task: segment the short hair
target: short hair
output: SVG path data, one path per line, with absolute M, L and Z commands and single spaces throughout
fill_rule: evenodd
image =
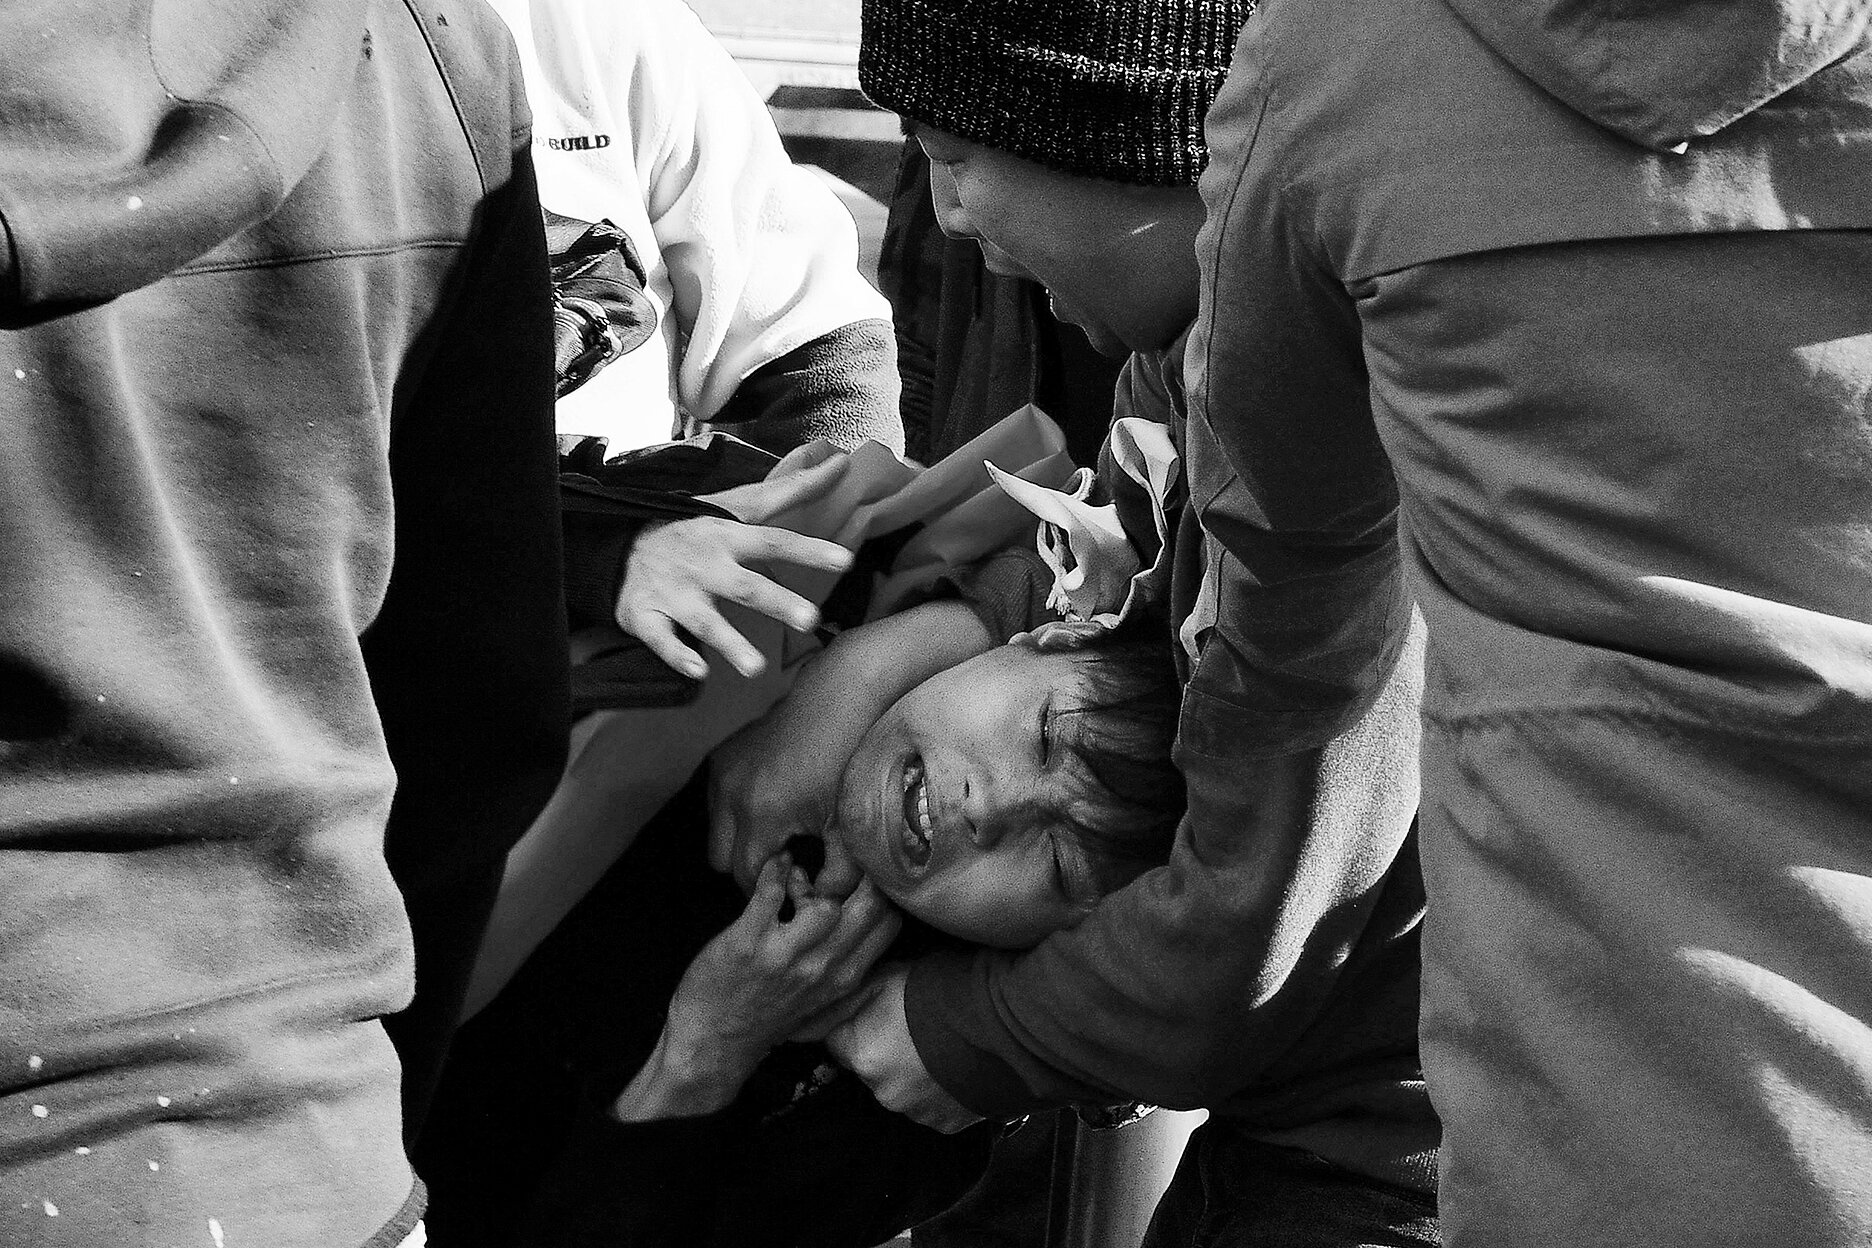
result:
M 1071 651 L 1085 687 L 1085 702 L 1061 713 L 1074 718 L 1076 730 L 1064 739 L 1085 778 L 1091 818 L 1074 822 L 1075 835 L 1087 856 L 1100 895 L 1114 891 L 1169 858 L 1187 802 L 1185 783 L 1171 756 L 1181 707 L 1181 689 L 1168 639 L 1105 632 Z

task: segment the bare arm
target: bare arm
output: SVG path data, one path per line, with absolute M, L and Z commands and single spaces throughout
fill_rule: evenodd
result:
M 714 753 L 711 774 L 711 864 L 720 870 L 732 870 L 744 888 L 751 887 L 762 863 L 782 848 L 791 835 L 820 835 L 830 816 L 844 766 L 866 731 L 895 701 L 925 679 L 990 648 L 998 641 L 967 604 L 938 600 L 842 633 L 801 671 L 790 694 L 765 717 L 737 734 Z M 856 869 L 830 844 L 818 886 L 820 892 L 846 892 L 857 883 Z

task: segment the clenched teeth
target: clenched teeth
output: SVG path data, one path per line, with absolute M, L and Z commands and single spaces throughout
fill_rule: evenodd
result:
M 902 837 L 905 852 L 914 864 L 920 866 L 927 862 L 931 851 L 933 831 L 925 773 L 920 759 L 914 759 L 904 763 L 902 800 L 904 823 Z

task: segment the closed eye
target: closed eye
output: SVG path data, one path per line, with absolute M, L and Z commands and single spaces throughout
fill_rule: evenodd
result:
M 1051 835 L 1049 839 L 1055 887 L 1062 896 L 1069 900 L 1073 900 L 1073 894 L 1069 884 L 1067 868 L 1063 860 L 1061 845 L 1057 835 Z
M 1065 900 L 1074 906 L 1097 898 L 1101 891 L 1094 881 L 1092 872 L 1084 857 L 1083 848 L 1060 831 L 1056 830 L 1048 833 L 1055 887 Z

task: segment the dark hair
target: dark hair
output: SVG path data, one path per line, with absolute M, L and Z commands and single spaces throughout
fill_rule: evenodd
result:
M 1092 818 L 1075 822 L 1074 829 L 1101 894 L 1116 890 L 1145 871 L 1168 860 L 1187 801 L 1184 779 L 1172 762 L 1172 748 L 1179 716 L 1181 689 L 1167 639 L 1104 634 L 1072 652 L 1085 687 L 1085 702 L 1060 714 L 1072 717 L 1074 730 L 1064 738 L 1085 779 Z

